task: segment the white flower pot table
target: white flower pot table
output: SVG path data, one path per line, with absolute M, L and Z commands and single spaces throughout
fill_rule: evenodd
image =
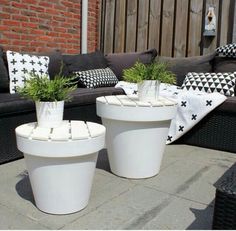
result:
M 36 205 L 41 211 L 53 214 L 66 214 L 76 212 L 87 206 L 89 199 L 97 158 L 98 151 L 104 148 L 105 142 L 105 126 L 91 122 L 75 121 L 63 121 L 61 126 L 54 128 L 46 128 L 37 126 L 37 123 L 32 123 L 24 124 L 16 128 L 17 148 L 24 153 L 24 155 Z
M 159 172 L 171 120 L 176 115 L 177 103 L 173 100 L 161 97 L 156 101 L 150 102 L 145 102 L 139 101 L 137 96 L 116 95 L 118 96 L 111 96 L 99 97 L 96 99 L 97 115 L 101 117 L 103 125 L 106 127 L 106 144 L 111 171 L 116 175 L 128 178 L 145 178 L 154 176 Z

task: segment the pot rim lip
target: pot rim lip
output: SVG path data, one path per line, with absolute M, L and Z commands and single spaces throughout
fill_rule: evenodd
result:
M 62 100 L 58 101 L 35 101 L 35 103 L 61 103 L 65 102 L 65 100 Z

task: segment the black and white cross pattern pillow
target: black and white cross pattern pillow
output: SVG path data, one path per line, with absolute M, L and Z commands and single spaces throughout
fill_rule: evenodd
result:
M 17 52 L 9 51 L 9 50 L 5 53 L 7 54 L 7 58 L 9 70 L 9 75 L 10 81 L 9 85 L 10 89 L 10 93 L 12 94 L 16 93 L 17 86 L 18 87 L 23 87 L 26 79 L 30 77 L 29 73 L 31 73 L 42 76 L 47 75 L 49 79 L 48 70 L 49 60 L 49 56 L 39 56 L 26 54 L 22 54 Z
M 118 80 L 116 76 L 111 69 L 107 67 L 108 68 L 100 69 L 96 69 L 84 71 L 77 71 L 73 73 L 78 77 L 78 81 L 87 88 L 88 88 L 109 87 L 114 86 L 118 83 Z
M 225 95 L 226 96 L 234 96 L 235 94 L 236 73 L 236 72 L 232 73 L 201 73 L 189 72 L 186 76 L 181 88 L 187 90 L 196 90 L 205 92 L 209 93 L 218 92 Z
M 222 46 L 221 46 L 216 49 L 216 53 L 219 55 L 223 56 L 228 57 L 236 58 L 236 43 L 231 43 L 233 44 L 229 44 Z

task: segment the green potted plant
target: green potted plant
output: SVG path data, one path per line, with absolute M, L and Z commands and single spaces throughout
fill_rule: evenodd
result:
M 146 101 L 157 100 L 159 95 L 159 89 L 160 83 L 175 84 L 176 82 L 176 78 L 174 74 L 170 71 L 166 68 L 168 68 L 168 64 L 167 63 L 156 60 L 149 64 L 144 64 L 138 61 L 134 64 L 134 66 L 130 68 L 123 71 L 125 81 L 130 82 L 137 83 L 138 85 L 138 96 L 140 101 Z
M 38 125 L 42 127 L 46 127 L 51 128 L 56 127 L 60 125 L 63 119 L 64 107 L 64 101 L 70 101 L 71 97 L 70 93 L 76 89 L 76 87 L 73 83 L 74 78 L 65 78 L 62 74 L 62 66 L 60 72 L 51 81 L 47 75 L 43 76 L 31 73 L 30 72 L 28 76 L 24 86 L 22 88 L 18 88 L 17 91 L 22 97 L 30 99 L 35 101 Z

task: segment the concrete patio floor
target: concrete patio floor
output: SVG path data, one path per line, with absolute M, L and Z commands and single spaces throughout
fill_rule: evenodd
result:
M 214 206 L 215 189 L 214 185 L 223 174 L 236 160 L 236 154 L 184 145 L 169 145 L 166 148 L 160 173 L 156 176 L 148 179 L 136 180 L 132 180 L 118 177 L 110 172 L 107 158 L 106 151 L 102 150 L 99 154 L 90 200 L 88 206 L 80 212 L 68 215 L 52 215 L 41 212 L 35 206 L 29 180 L 23 159 L 6 164 L 0 166 L 0 229 L 116 229 L 211 229 Z

